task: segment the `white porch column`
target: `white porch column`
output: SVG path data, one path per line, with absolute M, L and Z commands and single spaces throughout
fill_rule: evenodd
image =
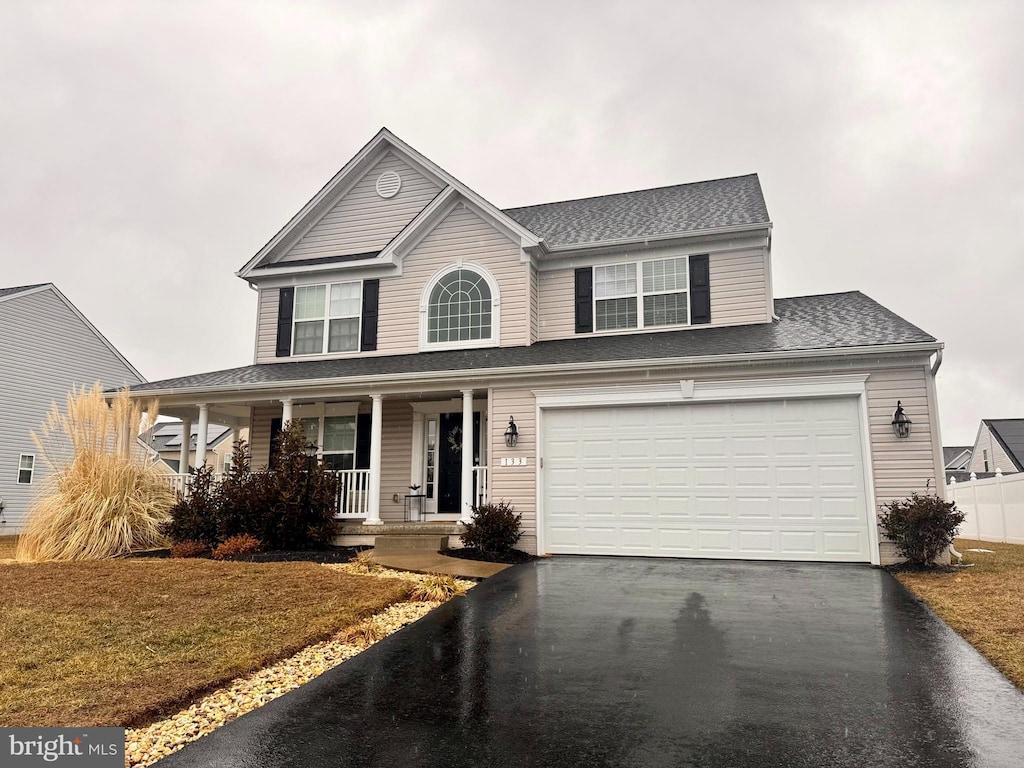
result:
M 199 404 L 199 417 L 197 430 L 196 467 L 198 469 L 205 465 L 206 461 L 208 427 L 209 419 L 208 404 Z
M 183 475 L 188 474 L 189 469 L 190 447 L 191 419 L 182 419 L 182 444 L 179 456 L 179 468 L 178 473 Z
M 423 486 L 425 431 L 425 415 L 420 412 L 413 412 L 411 469 L 410 474 L 410 493 L 417 494 L 425 492 Z M 419 486 L 418 490 L 411 490 L 413 486 Z
M 282 406 L 282 428 L 286 427 L 293 417 L 293 402 L 291 398 L 285 398 L 281 400 Z
M 370 457 L 370 470 L 368 494 L 367 516 L 363 524 L 370 525 L 383 525 L 380 515 L 382 437 L 382 395 L 372 393 Z
M 463 400 L 462 437 L 461 455 L 462 459 L 461 474 L 461 495 L 462 503 L 461 518 L 462 522 L 471 522 L 474 503 L 473 492 L 473 460 L 474 450 L 473 427 L 473 390 L 462 390 Z

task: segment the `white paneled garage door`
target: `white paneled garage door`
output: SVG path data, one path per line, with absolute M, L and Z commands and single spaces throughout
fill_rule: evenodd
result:
M 580 408 L 552 408 L 543 411 L 543 549 L 549 553 L 646 555 L 688 557 L 865 562 L 871 558 L 858 400 L 852 397 L 836 398 Z

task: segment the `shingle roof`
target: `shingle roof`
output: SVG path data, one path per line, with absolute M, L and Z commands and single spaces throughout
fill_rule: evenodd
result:
M 180 450 L 182 439 L 182 422 L 165 422 L 157 425 L 150 438 L 150 447 L 155 451 Z M 207 446 L 212 449 L 231 433 L 231 427 L 217 424 L 209 424 L 207 431 Z M 198 424 L 192 423 L 190 433 L 190 446 L 195 446 L 197 442 L 198 430 Z
M 35 284 L 29 285 L 6 288 L 0 288 L 0 298 L 14 294 L 30 290 L 41 287 L 48 284 Z
M 935 342 L 933 337 L 857 291 L 777 300 L 775 306 L 779 321 L 764 324 L 605 336 L 595 335 L 541 342 L 528 346 L 445 351 L 401 355 L 261 364 L 153 382 L 135 387 L 133 391 L 209 388 L 284 383 L 381 375 L 408 374 L 596 362 L 616 362 L 768 352 L 790 352 Z
M 766 224 L 770 222 L 757 174 L 573 200 L 506 209 L 502 212 L 545 240 L 548 246 L 566 246 L 633 238 L 651 237 L 747 224 Z
M 1024 471 L 1024 419 L 982 419 L 1006 452 L 1011 460 L 1015 462 L 1017 471 Z
M 944 467 L 948 467 L 951 461 L 957 458 L 966 452 L 970 452 L 974 446 L 943 446 L 943 459 Z

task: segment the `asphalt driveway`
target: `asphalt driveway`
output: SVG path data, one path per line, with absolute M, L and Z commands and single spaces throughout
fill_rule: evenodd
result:
M 554 558 L 510 569 L 318 679 L 223 728 L 159 763 L 162 768 L 181 766 L 255 767 L 314 766 L 488 766 L 747 766 L 791 768 L 837 766 L 1019 766 L 1024 763 L 1024 696 L 885 572 L 862 566 L 616 558 Z

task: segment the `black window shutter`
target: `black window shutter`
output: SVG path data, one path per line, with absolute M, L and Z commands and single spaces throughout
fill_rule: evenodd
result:
M 356 432 L 355 469 L 370 469 L 370 464 L 371 420 L 371 414 L 365 413 L 360 413 L 357 417 Z
M 276 357 L 287 357 L 291 355 L 292 325 L 294 306 L 294 287 L 280 288 L 279 297 L 278 322 L 277 327 Z
M 378 311 L 379 299 L 379 279 L 363 280 L 362 303 L 362 325 L 360 350 L 365 351 L 375 351 L 377 346 Z
M 277 460 L 280 450 L 280 437 L 283 430 L 282 418 L 275 418 L 271 419 L 270 438 L 269 466 L 274 469 L 277 465 Z
M 575 269 L 575 333 L 589 333 L 593 331 L 593 267 Z
M 689 283 L 691 310 L 691 324 L 702 324 L 711 322 L 710 289 L 709 256 L 705 255 L 691 255 L 689 262 Z

